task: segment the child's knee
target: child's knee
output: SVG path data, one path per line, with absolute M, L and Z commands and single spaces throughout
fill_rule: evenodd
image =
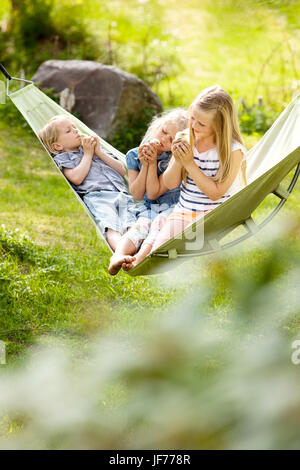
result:
M 149 231 L 151 223 L 151 221 L 147 218 L 141 218 L 122 236 L 125 238 L 130 240 L 134 245 L 137 251 L 139 249 L 143 241 L 147 238 Z

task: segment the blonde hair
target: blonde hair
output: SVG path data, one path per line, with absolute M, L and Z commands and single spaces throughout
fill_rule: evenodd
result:
M 58 140 L 59 136 L 59 121 L 63 118 L 72 119 L 62 113 L 61 115 L 57 115 L 51 118 L 48 122 L 38 133 L 38 135 L 42 142 L 45 146 L 49 153 L 53 155 L 57 155 L 60 151 L 57 151 L 52 148 L 52 144 Z
M 218 173 L 214 178 L 214 181 L 221 183 L 227 178 L 231 170 L 233 164 L 232 157 L 232 141 L 235 140 L 243 145 L 243 141 L 240 130 L 236 111 L 232 99 L 228 93 L 218 85 L 215 85 L 203 90 L 196 98 L 191 105 L 205 112 L 214 112 L 212 124 L 215 134 L 216 144 L 220 165 Z M 190 145 L 194 146 L 195 135 L 190 121 L 189 130 L 190 128 Z
M 184 130 L 188 125 L 188 111 L 183 108 L 176 108 L 170 111 L 166 111 L 154 117 L 151 122 L 149 126 L 145 135 L 142 140 L 141 145 L 152 139 L 155 135 L 156 131 L 163 126 L 168 124 L 175 125 L 179 131 Z

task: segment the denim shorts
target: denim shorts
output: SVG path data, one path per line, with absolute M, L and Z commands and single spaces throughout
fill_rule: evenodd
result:
M 166 203 L 160 204 L 156 203 L 151 204 L 147 203 L 140 203 L 136 204 L 136 218 L 145 217 L 152 221 L 160 214 L 164 213 L 169 214 L 174 209 L 174 205 L 170 205 Z
M 164 213 L 170 213 L 178 202 L 179 196 L 179 191 L 177 190 L 175 191 L 168 191 L 161 196 L 156 200 L 150 201 L 152 200 L 147 200 L 136 204 L 136 214 L 137 218 L 141 217 L 145 217 L 153 221 L 159 214 Z
M 104 236 L 106 231 L 109 228 L 123 234 L 127 228 L 132 226 L 136 221 L 136 204 L 131 196 L 123 192 L 102 190 L 104 191 L 94 191 L 84 195 L 83 199 L 85 203 L 94 217 Z

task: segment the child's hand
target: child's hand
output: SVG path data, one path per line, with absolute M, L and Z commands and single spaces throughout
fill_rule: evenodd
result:
M 176 162 L 181 164 L 180 156 L 178 150 L 177 143 L 178 145 L 181 141 L 181 139 L 176 139 L 178 140 L 173 141 L 171 148 L 172 155 L 176 161 Z
M 101 149 L 101 145 L 99 136 L 93 136 L 95 140 L 95 147 L 94 152 L 99 158 L 103 160 L 103 158 L 107 157 L 107 156 L 103 150 Z
M 180 146 L 178 145 L 186 141 L 180 137 L 176 139 L 172 142 L 171 149 L 172 155 L 176 150 L 176 149 L 180 147 Z
M 96 142 L 95 149 L 95 153 L 97 152 L 99 152 L 97 153 L 102 152 L 101 149 L 100 140 L 99 136 L 92 136 L 94 137 Z
M 177 162 L 180 163 L 183 167 L 187 167 L 190 163 L 194 161 L 193 151 L 191 145 L 186 142 L 185 140 L 179 139 L 175 141 L 174 141 L 172 145 L 172 154 Z
M 149 162 L 147 155 L 146 154 L 145 155 L 143 151 L 146 144 L 142 144 L 138 149 L 138 157 L 140 161 L 143 166 L 148 166 Z
M 147 159 L 149 164 L 151 164 L 156 163 L 158 155 L 158 153 L 159 141 L 150 141 L 143 146 L 142 154 L 143 152 L 144 158 L 146 158 Z
M 93 155 L 95 150 L 96 144 L 96 138 L 93 136 L 83 136 L 82 142 L 83 150 L 85 154 Z

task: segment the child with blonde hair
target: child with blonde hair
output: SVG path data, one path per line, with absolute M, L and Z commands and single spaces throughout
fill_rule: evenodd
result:
M 185 135 L 177 136 L 172 145 L 172 158 L 169 166 L 163 176 L 163 183 L 168 189 L 176 188 L 180 183 L 180 195 L 179 200 L 171 214 L 160 221 L 159 230 L 154 236 L 150 233 L 139 253 L 133 258 L 128 260 L 123 268 L 128 270 L 137 264 L 148 254 L 181 232 L 189 225 L 221 204 L 246 185 L 245 171 L 246 159 L 245 161 L 246 152 L 239 128 L 237 116 L 232 99 L 227 92 L 218 86 L 213 86 L 206 89 L 194 100 L 189 109 L 189 130 Z
M 65 115 L 54 116 L 39 132 L 39 137 L 47 149 L 54 157 L 55 162 L 95 217 L 96 222 L 113 250 L 126 230 L 136 222 L 135 210 L 135 204 L 132 197 L 128 193 L 127 187 L 123 178 L 126 172 L 125 168 L 122 163 L 112 156 L 104 152 L 100 146 L 100 139 L 96 136 L 82 136 L 71 119 Z
M 129 151 L 126 156 L 126 161 L 128 170 L 129 184 L 130 192 L 136 200 L 143 200 L 143 203 L 137 205 L 137 213 L 138 221 L 121 239 L 111 260 L 109 268 L 109 273 L 113 275 L 117 274 L 121 267 L 127 269 L 127 262 L 131 263 L 132 257 L 139 249 L 144 239 L 148 236 L 151 225 L 155 227 L 160 217 L 160 214 L 169 214 L 177 203 L 179 198 L 179 184 L 171 189 L 167 188 L 163 180 L 163 175 L 168 166 L 171 155 L 171 146 L 177 132 L 186 128 L 188 124 L 188 114 L 186 110 L 178 108 L 155 117 L 152 121 L 144 137 L 140 146 Z

